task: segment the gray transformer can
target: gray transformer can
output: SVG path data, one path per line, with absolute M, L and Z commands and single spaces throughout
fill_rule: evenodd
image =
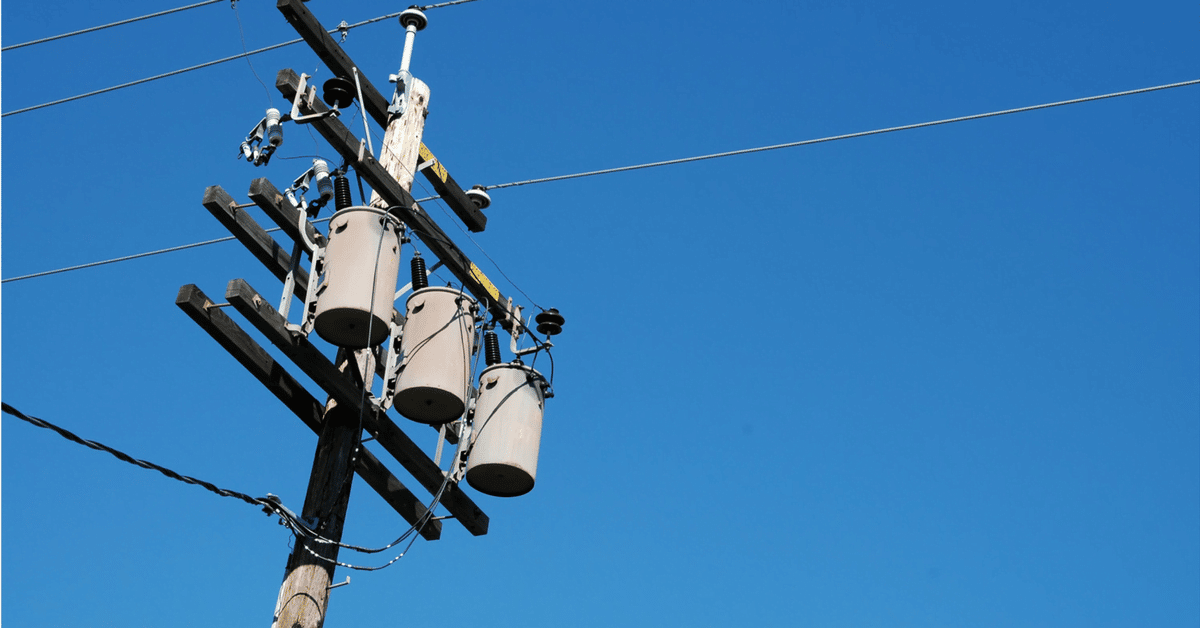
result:
M 362 348 L 377 345 L 388 337 L 399 266 L 402 226 L 397 218 L 380 209 L 356 205 L 337 211 L 331 219 L 324 263 L 324 278 L 319 287 L 315 312 L 314 329 L 321 338 L 339 347 Z
M 469 295 L 449 287 L 427 287 L 416 291 L 407 299 L 406 317 L 401 344 L 402 359 L 393 404 L 397 411 L 410 420 L 436 425 L 456 420 L 464 414 L 470 393 L 471 358 L 475 343 L 476 301 Z
M 485 494 L 501 497 L 516 497 L 530 492 L 535 484 L 547 382 L 536 370 L 521 364 L 508 363 L 491 366 L 481 373 L 479 394 L 476 403 L 472 433 L 473 442 L 465 476 L 471 487 Z

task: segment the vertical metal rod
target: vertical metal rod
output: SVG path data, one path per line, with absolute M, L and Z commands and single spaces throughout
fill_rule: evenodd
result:
M 363 99 L 361 83 L 357 67 L 353 67 L 353 72 L 358 94 L 358 100 L 360 108 L 365 112 L 365 103 Z M 365 137 L 368 149 L 373 158 L 375 156 L 372 144 L 370 131 L 366 115 L 362 115 L 363 120 Z
M 405 42 L 402 57 L 400 71 L 405 73 L 409 70 L 414 41 L 417 29 L 415 24 L 409 23 L 406 27 L 406 31 Z

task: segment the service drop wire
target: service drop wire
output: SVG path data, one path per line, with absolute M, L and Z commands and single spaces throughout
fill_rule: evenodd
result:
M 198 486 L 219 496 L 235 498 L 251 505 L 259 506 L 275 511 L 282 507 L 277 500 L 269 498 L 256 498 L 241 492 L 220 488 L 209 482 L 181 474 L 165 467 L 143 460 L 134 458 L 130 455 L 98 442 L 83 438 L 63 428 L 42 419 L 25 414 L 6 403 L 0 403 L 0 408 L 3 412 L 36 426 L 53 431 L 68 440 L 92 449 L 108 453 L 122 461 L 144 469 L 156 471 L 172 479 L 188 484 Z

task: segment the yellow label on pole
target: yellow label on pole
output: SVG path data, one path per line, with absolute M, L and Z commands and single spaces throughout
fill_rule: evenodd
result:
M 471 277 L 483 287 L 491 297 L 494 303 L 499 303 L 501 296 L 499 291 L 480 269 L 472 262 L 470 265 L 469 270 Z
M 449 176 L 446 170 L 427 147 L 422 143 L 419 149 L 419 154 L 421 161 L 430 162 L 434 162 L 430 167 L 444 184 Z

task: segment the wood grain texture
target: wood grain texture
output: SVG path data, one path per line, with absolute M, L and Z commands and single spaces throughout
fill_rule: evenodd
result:
M 389 121 L 382 144 L 379 149 L 379 161 L 386 171 L 402 188 L 411 192 L 416 170 L 426 116 L 428 112 L 430 93 L 429 87 L 423 82 L 414 78 L 407 110 L 401 115 L 392 117 Z M 377 192 L 373 191 L 370 206 L 387 210 L 388 204 Z

